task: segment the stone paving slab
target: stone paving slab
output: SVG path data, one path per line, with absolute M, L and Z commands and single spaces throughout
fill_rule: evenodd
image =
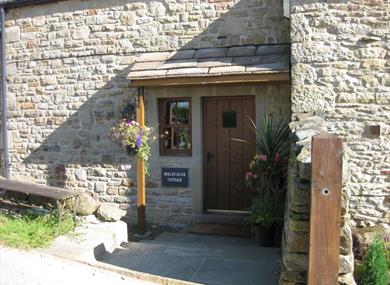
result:
M 278 285 L 280 266 L 280 248 L 265 248 L 255 247 L 250 239 L 220 236 L 208 236 L 192 234 L 172 233 L 164 233 L 154 240 L 131 243 L 125 248 L 118 248 L 113 252 L 100 257 L 100 262 L 136 271 L 174 279 L 210 285 L 235 285 L 239 284 L 258 285 Z M 246 244 L 243 240 L 247 240 Z
M 76 228 L 76 232 L 70 236 L 59 236 L 49 248 L 35 250 L 39 254 L 43 254 L 49 257 L 59 258 L 73 262 L 77 262 L 82 266 L 87 265 L 99 270 L 109 271 L 116 276 L 121 275 L 140 282 L 126 283 L 129 284 L 153 284 L 176 285 L 190 285 L 197 284 L 192 282 L 169 278 L 140 271 L 130 270 L 130 268 L 143 268 L 146 264 L 155 260 L 156 256 L 163 255 L 165 248 L 160 246 L 155 246 L 152 250 L 147 252 L 142 248 L 132 248 L 132 255 L 128 254 L 128 250 L 124 251 L 119 250 L 122 243 L 127 242 L 127 224 L 121 221 L 117 222 L 107 223 L 96 222 L 92 222 L 84 223 Z M 97 261 L 97 257 L 115 253 L 115 263 L 105 263 Z M 127 266 L 115 266 L 115 264 L 127 264 Z M 69 282 L 65 284 L 78 284 L 73 282 Z M 169 271 L 166 275 L 172 275 Z M 48 284 L 58 284 L 56 282 Z M 93 284 L 102 284 L 95 282 Z M 15 285 L 11 283 L 8 285 Z M 109 282 L 103 284 L 109 284 Z
M 211 285 L 225 285 L 229 284 L 234 285 L 242 284 L 249 285 L 268 285 L 278 284 L 278 276 L 271 264 L 267 264 L 256 262 L 251 262 L 243 260 L 235 260 L 231 259 L 227 260 L 215 259 L 206 259 L 199 269 L 197 274 L 193 277 L 193 281 L 204 284 Z

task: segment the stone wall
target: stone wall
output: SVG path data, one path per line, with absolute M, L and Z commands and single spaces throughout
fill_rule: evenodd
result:
M 295 0 L 291 6 L 292 76 L 292 113 L 299 113 L 321 111 L 324 117 L 326 130 L 343 138 L 346 150 L 350 153 L 348 163 L 353 171 L 351 179 L 346 186 L 351 193 L 350 208 L 352 219 L 351 226 L 366 226 L 376 224 L 388 224 L 390 216 L 390 177 L 388 173 L 390 166 L 390 49 L 390 1 L 376 0 L 342 1 L 315 1 Z
M 136 185 L 133 159 L 109 139 L 109 131 L 126 104 L 134 99 L 136 90 L 129 87 L 126 77 L 134 58 L 145 52 L 156 51 L 174 51 L 179 49 L 250 44 L 283 43 L 289 40 L 289 21 L 283 17 L 282 1 L 265 0 L 199 1 L 148 1 L 100 0 L 88 1 L 70 0 L 49 4 L 13 9 L 8 12 L 6 25 L 9 110 L 10 159 L 12 176 L 17 179 L 87 191 L 103 202 L 114 203 L 125 209 L 135 210 Z M 191 214 L 191 193 L 185 190 L 165 191 L 165 199 L 172 211 L 186 222 Z M 162 197 L 156 189 L 156 183 L 149 179 L 147 193 Z M 162 218 L 166 211 L 161 203 L 155 217 Z M 154 201 L 150 201 L 150 209 L 154 207 Z
M 284 227 L 282 239 L 282 269 L 280 281 L 280 285 L 291 285 L 306 284 L 307 278 L 309 245 L 310 217 L 311 165 L 311 142 L 312 136 L 326 131 L 325 122 L 321 115 L 310 113 L 297 113 L 293 115 L 293 122 L 289 123 L 293 136 L 289 163 L 288 186 L 286 203 Z M 350 198 L 349 188 L 347 186 L 351 178 L 349 165 L 347 164 L 349 154 L 344 145 L 343 170 L 342 207 L 341 228 L 339 279 L 340 284 L 350 285 L 355 283 L 353 278 L 354 262 L 352 247 L 352 234 L 350 224 L 349 204 Z

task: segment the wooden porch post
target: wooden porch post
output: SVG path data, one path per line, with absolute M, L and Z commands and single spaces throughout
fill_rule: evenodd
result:
M 333 135 L 325 134 L 321 134 L 313 137 L 312 142 L 312 169 L 311 192 L 310 231 L 309 265 L 308 276 L 308 285 L 331 285 L 338 284 L 340 235 L 341 213 L 342 166 L 342 139 Z
M 145 184 L 145 162 L 137 158 L 137 197 L 138 219 L 138 234 L 143 235 L 145 234 L 145 209 L 146 205 Z M 142 128 L 145 124 L 145 119 L 144 96 L 144 87 L 139 87 L 138 90 L 137 100 L 136 119 Z

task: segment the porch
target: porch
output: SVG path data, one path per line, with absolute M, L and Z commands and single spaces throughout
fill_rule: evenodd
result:
M 244 179 L 249 163 L 255 154 L 254 137 L 252 130 L 252 123 L 260 125 L 266 114 L 289 122 L 291 110 L 289 77 L 289 45 L 279 44 L 277 45 L 236 46 L 227 48 L 205 48 L 194 50 L 183 50 L 176 52 L 164 52 L 146 53 L 136 59 L 128 74 L 130 86 L 138 87 L 137 104 L 130 108 L 135 111 L 138 123 L 155 128 L 154 136 L 159 140 L 150 145 L 149 176 L 143 176 L 144 169 L 141 163 L 137 163 L 137 205 L 131 205 L 129 213 L 130 223 L 138 218 L 140 233 L 144 232 L 145 222 L 160 224 L 190 224 L 207 220 L 210 213 L 226 213 L 245 214 L 251 203 Z M 168 183 L 161 178 L 173 174 L 186 176 L 186 183 Z

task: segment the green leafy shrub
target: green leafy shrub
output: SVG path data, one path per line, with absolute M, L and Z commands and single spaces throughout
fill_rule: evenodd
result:
M 388 254 L 385 245 L 383 241 L 377 238 L 369 247 L 368 251 L 363 261 L 362 267 L 359 270 L 357 281 L 359 285 L 388 285 L 389 280 L 388 269 L 389 271 Z

